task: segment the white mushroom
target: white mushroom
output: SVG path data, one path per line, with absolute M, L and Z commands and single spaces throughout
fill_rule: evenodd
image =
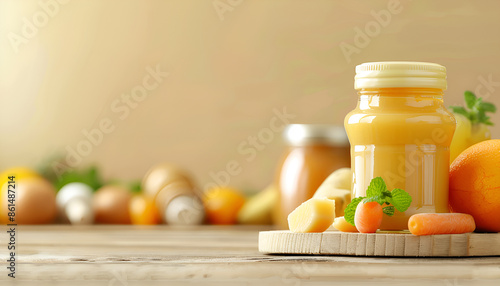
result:
M 83 183 L 74 182 L 64 185 L 58 192 L 56 199 L 60 215 L 64 221 L 68 221 L 72 224 L 92 224 L 94 221 L 94 213 L 92 203 L 92 193 L 93 191 L 91 187 Z

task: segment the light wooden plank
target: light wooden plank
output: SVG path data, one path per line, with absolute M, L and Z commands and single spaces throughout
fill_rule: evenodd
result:
M 386 243 L 385 256 L 394 256 L 395 254 L 395 235 L 383 234 L 386 238 Z
M 349 255 L 355 255 L 356 253 L 357 242 L 359 234 L 357 233 L 346 233 L 347 239 L 347 245 L 346 254 Z
M 454 235 L 450 235 L 450 251 L 449 256 L 459 257 L 462 256 L 467 256 L 468 254 L 468 235 L 466 234 L 452 234 Z
M 407 235 L 401 234 L 386 234 L 388 235 L 392 235 L 395 237 L 394 244 L 394 256 L 404 256 L 405 254 L 405 236 Z
M 386 235 L 375 235 L 375 244 L 374 255 L 377 256 L 385 256 L 386 254 Z
M 278 231 L 270 232 L 273 236 L 269 236 L 267 242 L 261 239 L 260 243 L 267 243 L 266 247 L 260 246 L 261 252 L 274 253 L 308 254 L 352 255 L 357 256 L 434 257 L 457 257 L 482 255 L 483 256 L 500 256 L 500 233 L 492 234 L 465 234 L 443 235 L 417 236 L 407 233 L 376 233 L 372 234 L 352 233 L 345 233 L 330 231 L 319 234 L 303 234 Z
M 319 254 L 320 250 L 322 233 L 293 233 L 289 231 L 270 231 L 266 232 L 260 232 L 259 237 L 259 251 L 263 253 L 286 253 L 309 254 Z
M 418 256 L 423 257 L 429 257 L 433 255 L 432 248 L 433 250 L 433 243 L 434 241 L 432 236 L 420 236 L 419 239 L 419 251 Z
M 366 245 L 367 239 L 366 241 L 367 236 L 365 235 L 358 235 L 357 237 L 356 244 L 356 248 L 355 255 L 360 256 L 365 256 L 366 254 L 366 249 L 367 243 Z
M 432 256 L 449 256 L 450 252 L 450 244 L 451 240 L 450 235 L 433 235 L 432 254 Z
M 384 257 L 328 256 L 327 249 L 340 249 L 340 243 L 344 234 L 337 232 L 328 232 L 312 235 L 321 236 L 320 243 L 314 242 L 322 255 L 266 255 L 258 252 L 259 228 L 227 228 L 199 227 L 191 229 L 147 228 L 124 227 L 94 228 L 76 229 L 69 226 L 48 227 L 46 232 L 42 227 L 25 226 L 19 234 L 18 278 L 14 281 L 16 285 L 42 285 L 45 281 L 50 285 L 183 285 L 187 283 L 217 285 L 252 284 L 266 285 L 319 283 L 319 285 L 329 285 L 334 281 L 342 285 L 358 285 L 364 282 L 383 285 L 417 285 L 423 281 L 428 285 L 441 284 L 446 280 L 461 285 L 468 285 L 472 281 L 479 285 L 496 285 L 500 279 L 500 257 L 454 258 L 429 258 L 407 259 Z M 490 256 L 499 243 L 497 234 L 466 234 L 470 250 L 483 254 L 487 250 Z M 367 250 L 374 236 L 375 254 L 379 245 L 386 245 L 386 237 L 393 234 L 365 234 Z M 0 275 L 0 285 L 9 285 L 14 282 L 5 275 Z M 0 266 L 5 269 L 6 251 L 0 251 Z M 448 243 L 453 246 L 462 244 L 453 235 Z M 419 254 L 423 253 L 422 242 L 431 237 L 420 237 Z M 287 243 L 293 244 L 294 235 L 283 232 L 289 239 Z M 310 249 L 312 245 L 303 243 L 299 250 Z M 0 236 L 0 242 L 5 242 L 7 237 L 4 231 Z M 405 248 L 407 248 L 409 234 L 405 234 Z M 346 244 L 350 237 L 344 237 Z M 283 247 L 278 243 L 273 247 Z M 125 284 L 116 279 L 124 279 Z M 360 240 L 356 239 L 356 248 Z M 308 235 L 298 239 L 304 240 Z M 353 234 L 358 237 L 364 234 Z M 55 280 L 64 281 L 59 284 Z
M 420 244 L 420 237 L 418 236 L 411 235 L 407 235 L 403 238 L 405 238 L 404 249 L 404 256 L 419 256 Z
M 494 255 L 500 253 L 500 233 L 486 233 L 480 234 L 476 233 L 468 234 L 468 240 L 469 238 L 468 244 L 469 250 L 468 255 L 473 256 L 487 256 Z
M 375 248 L 376 234 L 369 234 L 366 236 L 366 240 L 365 255 L 368 256 L 374 256 L 375 252 Z
M 348 241 L 349 234 L 347 233 L 341 233 L 340 249 L 340 253 L 347 253 L 347 249 Z
M 340 249 L 341 243 L 340 244 L 341 238 L 341 232 L 326 232 L 329 234 L 325 235 L 322 235 L 320 254 L 339 254 L 341 253 Z

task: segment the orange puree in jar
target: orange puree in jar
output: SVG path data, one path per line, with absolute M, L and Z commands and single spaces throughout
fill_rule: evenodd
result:
M 337 126 L 314 124 L 293 124 L 288 126 L 284 131 L 284 136 L 288 146 L 277 172 L 276 185 L 279 191 L 279 202 L 275 209 L 273 219 L 275 224 L 285 229 L 288 228 L 287 216 L 302 203 L 311 198 L 322 183 L 332 172 L 340 168 L 350 166 L 349 149 L 349 143 L 343 127 Z
M 399 62 L 364 63 L 356 68 L 355 88 L 358 90 L 359 100 L 356 108 L 345 117 L 345 126 L 351 145 L 351 167 L 353 171 L 352 197 L 364 196 L 371 179 L 379 176 L 384 179 L 389 190 L 399 188 L 408 192 L 413 200 L 409 209 L 403 213 L 396 211 L 393 217 L 384 215 L 381 230 L 405 230 L 410 216 L 416 213 L 441 213 L 448 212 L 448 178 L 450 154 L 449 148 L 456 124 L 454 117 L 443 105 L 443 92 L 446 88 L 446 69 L 440 65 L 427 63 Z

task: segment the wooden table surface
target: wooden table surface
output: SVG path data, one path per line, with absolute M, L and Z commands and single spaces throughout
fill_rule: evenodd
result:
M 452 258 L 390 258 L 331 256 L 274 256 L 259 254 L 258 248 L 258 230 L 269 230 L 269 227 L 250 227 L 240 226 L 222 227 L 208 226 L 176 228 L 165 226 L 89 226 L 77 227 L 65 225 L 45 226 L 17 226 L 17 266 L 15 279 L 9 278 L 6 270 L 8 255 L 6 226 L 2 227 L 0 235 L 0 285 L 188 285 L 193 284 L 216 285 L 248 285 L 252 284 L 267 285 L 307 285 L 311 284 L 330 285 L 335 281 L 339 285 L 357 285 L 367 282 L 372 285 L 500 285 L 500 257 Z

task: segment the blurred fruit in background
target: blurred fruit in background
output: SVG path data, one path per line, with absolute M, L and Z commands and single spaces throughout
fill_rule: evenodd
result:
M 92 201 L 93 189 L 86 184 L 78 182 L 75 182 L 64 185 L 58 192 L 56 198 L 60 218 L 62 222 L 68 222 L 72 224 L 92 224 L 94 221 L 94 213 Z
M 479 142 L 491 139 L 491 134 L 488 126 L 494 125 L 486 114 L 488 112 L 495 113 L 496 109 L 495 105 L 489 102 L 483 102 L 481 98 L 477 98 L 471 91 L 465 91 L 464 96 L 467 108 L 460 106 L 450 106 L 457 122 L 457 126 L 450 147 L 450 164 L 467 148 Z
M 237 224 L 238 214 L 245 202 L 245 198 L 240 191 L 229 187 L 216 187 L 206 191 L 203 197 L 203 204 L 204 204 L 208 222 L 212 224 L 222 224 L 220 225 Z
M 126 188 L 116 185 L 106 185 L 97 190 L 94 194 L 93 203 L 95 214 L 95 222 L 105 224 L 130 224 L 131 220 L 129 208 L 130 201 L 132 197 L 132 193 Z
M 193 181 L 187 172 L 176 166 L 168 163 L 164 163 L 152 167 L 146 174 L 142 181 L 141 187 L 145 196 L 154 201 L 155 205 L 159 212 L 162 221 L 171 225 L 195 225 L 202 224 L 205 219 L 205 211 L 198 190 Z
M 154 200 L 148 197 L 143 194 L 135 194 L 130 201 L 129 210 L 132 224 L 143 225 L 152 225 L 160 223 L 161 219 L 160 220 L 160 215 L 156 206 Z
M 14 167 L 3 171 L 0 175 L 0 206 L 1 204 L 0 211 L 0 223 L 7 223 L 8 219 L 7 212 L 8 212 L 7 205 L 7 200 L 8 196 L 7 192 L 7 188 L 3 188 L 4 184 L 8 182 L 8 177 L 14 175 L 15 177 L 15 182 L 19 182 L 21 180 L 32 177 L 40 177 L 40 175 L 33 170 L 25 167 Z
M 16 182 L 15 215 L 15 221 L 8 223 L 27 224 L 45 224 L 53 222 L 57 214 L 57 210 L 55 198 L 56 196 L 56 191 L 50 182 L 39 176 L 35 176 L 32 172 L 27 175 L 16 175 L 15 184 Z M 1 207 L 2 219 L 4 223 L 8 220 L 7 216 L 8 212 L 7 189 L 8 185 L 4 183 L 2 187 L 2 203 Z
M 265 189 L 248 199 L 240 210 L 237 217 L 238 223 L 243 224 L 256 224 L 265 225 L 273 223 L 272 219 L 273 211 L 278 201 L 279 196 L 277 187 L 273 183 Z
M 451 211 L 456 212 L 469 214 L 473 216 L 476 224 L 476 231 L 491 232 L 500 232 L 500 140 L 487 140 L 474 145 L 462 152 L 450 166 L 449 185 L 449 198 Z
M 0 174 L 0 187 L 1 187 L 9 180 L 8 177 L 13 175 L 15 176 L 15 180 L 17 181 L 32 177 L 40 177 L 42 176 L 35 171 L 29 168 L 25 167 L 14 167 L 5 170 L 1 173 Z

